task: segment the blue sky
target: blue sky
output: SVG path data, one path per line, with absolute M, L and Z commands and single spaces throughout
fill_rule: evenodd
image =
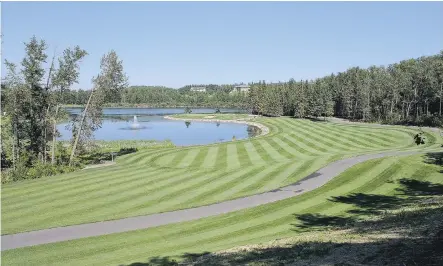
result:
M 131 85 L 163 85 L 177 88 L 187 84 L 204 83 L 218 84 L 264 80 L 271 81 L 281 81 L 290 79 L 310 79 L 345 70 L 353 66 L 367 67 L 371 65 L 384 65 L 409 58 L 435 54 L 443 49 L 443 2 L 236 2 L 31 2 L 3 2 L 1 21 L 3 37 L 2 58 L 19 63 L 25 53 L 23 43 L 33 35 L 46 40 L 49 46 L 48 54 L 52 55 L 54 48 L 59 55 L 66 46 L 79 45 L 90 53 L 81 65 L 80 83 L 72 88 L 90 89 L 92 77 L 99 73 L 99 64 L 101 56 L 113 48 L 123 61 Z

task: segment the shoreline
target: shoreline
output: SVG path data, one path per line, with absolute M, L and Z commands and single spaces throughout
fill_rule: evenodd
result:
M 249 125 L 254 126 L 260 129 L 260 134 L 254 137 L 256 137 L 263 136 L 269 134 L 270 131 L 268 127 L 260 123 L 243 120 L 226 120 L 214 119 L 194 118 L 178 118 L 167 115 L 168 116 L 163 116 L 163 118 L 168 120 L 185 121 L 207 122 L 228 123 L 245 124 Z
M 103 106 L 103 108 L 116 109 L 122 108 L 133 109 L 171 109 L 178 108 L 183 109 L 187 107 L 191 108 L 192 109 L 218 109 L 216 108 L 225 109 L 230 109 L 247 110 L 246 106 L 244 108 L 236 106 L 215 106 L 217 107 L 211 106 L 199 106 L 179 105 L 163 106 L 149 105 L 145 105 L 139 104 L 141 105 L 136 105 L 110 106 Z M 84 105 L 63 105 L 64 108 L 83 108 L 86 106 Z

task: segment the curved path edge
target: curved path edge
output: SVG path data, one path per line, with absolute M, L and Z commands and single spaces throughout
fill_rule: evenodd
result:
M 204 122 L 226 123 L 230 123 L 245 124 L 249 125 L 254 126 L 260 129 L 261 131 L 260 135 L 256 135 L 258 136 L 262 136 L 267 134 L 270 132 L 268 127 L 260 123 L 246 120 L 224 120 L 218 119 L 190 118 L 178 118 L 169 116 L 165 116 L 162 118 L 169 120 L 187 121 Z
M 175 223 L 189 221 L 236 211 L 274 202 L 293 197 L 318 188 L 349 168 L 357 164 L 368 160 L 391 156 L 402 156 L 423 153 L 422 151 L 395 151 L 373 154 L 369 154 L 348 158 L 333 162 L 295 183 L 281 188 L 266 192 L 210 205 L 143 216 L 139 216 L 115 220 L 76 225 L 46 229 L 34 231 L 1 236 L 1 251 L 24 247 L 58 242 L 90 237 L 150 228 Z

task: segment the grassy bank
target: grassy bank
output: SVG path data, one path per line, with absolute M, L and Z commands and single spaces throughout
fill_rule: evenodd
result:
M 97 148 L 97 151 L 104 152 L 111 152 L 116 151 L 120 149 L 127 148 L 135 148 L 143 150 L 147 148 L 151 149 L 155 148 L 159 149 L 168 148 L 174 147 L 174 144 L 170 140 L 165 141 L 149 140 L 116 140 L 112 141 L 96 140 L 95 144 Z

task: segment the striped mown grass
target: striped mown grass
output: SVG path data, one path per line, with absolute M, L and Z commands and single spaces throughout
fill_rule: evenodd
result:
M 134 154 L 118 157 L 116 165 L 95 169 L 84 170 L 72 173 L 35 180 L 2 185 L 2 234 L 7 234 L 68 225 L 116 219 L 132 216 L 142 215 L 204 205 L 271 190 L 297 181 L 332 161 L 359 154 L 390 150 L 418 149 L 412 141 L 412 137 L 416 130 L 403 127 L 383 127 L 344 125 L 283 117 L 281 118 L 260 118 L 253 120 L 267 126 L 270 130 L 270 134 L 251 139 L 212 145 L 155 149 L 144 149 Z M 427 145 L 432 146 L 432 140 Z
M 94 264 L 107 265 L 118 265 L 146 261 L 150 258 L 158 256 L 179 257 L 186 253 L 212 252 L 246 244 L 260 243 L 278 238 L 295 236 L 301 232 L 305 235 L 316 228 L 301 227 L 306 224 L 306 220 L 298 218 L 309 213 L 326 217 L 339 217 L 356 220 L 366 219 L 372 215 L 367 210 L 380 211 L 406 203 L 411 196 L 421 198 L 429 196 L 428 191 L 435 192 L 436 187 L 443 187 L 441 166 L 425 163 L 423 154 L 404 157 L 390 157 L 368 161 L 352 167 L 322 187 L 297 197 L 245 210 L 188 222 L 129 232 L 11 250 L 2 253 L 2 262 L 8 265 L 25 264 L 30 261 L 35 265 L 90 265 Z M 421 182 L 422 186 L 411 192 L 404 179 L 413 182 Z M 400 200 L 391 206 L 385 206 L 393 196 Z M 418 190 L 427 196 L 415 195 Z M 248 174 L 247 169 L 237 175 Z M 315 241 L 315 233 L 310 241 Z M 201 194 L 202 200 L 207 195 Z

